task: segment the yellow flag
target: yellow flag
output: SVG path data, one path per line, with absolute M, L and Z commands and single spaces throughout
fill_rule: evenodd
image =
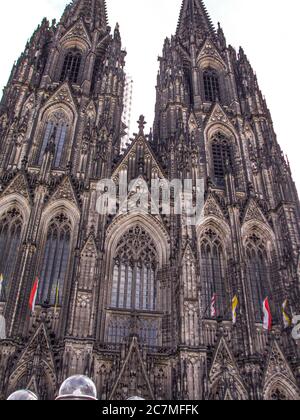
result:
M 232 301 L 232 321 L 234 325 L 236 324 L 237 320 L 237 308 L 239 304 L 239 301 L 237 296 L 234 296 L 233 300 Z
M 282 306 L 282 310 L 284 326 L 285 328 L 289 328 L 292 324 L 292 320 L 291 319 L 287 313 L 288 300 L 286 299 L 283 304 Z

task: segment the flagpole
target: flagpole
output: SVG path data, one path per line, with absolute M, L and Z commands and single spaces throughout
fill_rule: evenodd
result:
M 202 320 L 206 314 L 207 314 L 208 310 L 211 306 L 213 296 L 217 293 L 213 293 L 211 298 L 210 300 L 210 304 L 209 302 L 205 310 L 202 314 Z
M 263 315 L 264 313 L 263 322 L 263 329 L 266 331 L 271 332 L 272 330 L 272 320 L 273 322 L 272 314 L 269 301 L 269 297 L 268 296 L 264 299 L 263 304 Z
M 283 303 L 282 306 L 281 310 L 282 310 L 284 331 L 291 327 L 292 323 L 292 317 L 288 315 L 287 308 L 289 304 L 288 298 L 286 298 Z
M 232 308 L 232 303 L 229 305 L 228 306 L 224 312 L 223 313 L 223 318 L 225 318 L 226 313 L 230 311 Z
M 57 280 L 55 295 L 55 302 L 54 315 L 58 314 L 57 313 L 57 310 L 59 302 L 59 291 L 60 279 Z
M 4 281 L 3 274 L 1 274 L 0 277 L 0 303 L 2 298 L 3 285 Z
M 226 313 L 230 311 L 232 307 L 232 304 L 229 304 L 225 311 L 223 311 L 222 317 L 225 318 Z M 206 314 L 208 310 L 211 306 L 211 301 L 207 306 L 205 310 L 202 314 L 202 316 L 203 318 Z M 215 317 L 218 318 L 218 316 Z
M 33 315 L 35 313 L 35 309 L 36 301 L 38 293 L 39 285 L 39 281 L 38 277 L 36 277 L 30 294 L 29 305 L 31 311 L 31 315 Z

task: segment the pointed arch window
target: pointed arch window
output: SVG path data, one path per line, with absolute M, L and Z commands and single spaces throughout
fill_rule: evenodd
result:
M 40 150 L 38 158 L 38 165 L 42 164 L 44 156 L 48 146 L 52 140 L 55 146 L 54 159 L 53 164 L 55 168 L 59 168 L 65 165 L 66 146 L 66 142 L 68 133 L 69 126 L 70 126 L 68 117 L 66 115 L 63 111 L 59 111 L 50 115 L 45 125 L 42 144 Z
M 225 176 L 227 168 L 233 169 L 233 161 L 231 145 L 229 141 L 224 134 L 219 132 L 212 138 L 212 156 L 214 176 L 214 181 L 217 186 L 222 187 L 225 185 Z
M 71 225 L 70 221 L 66 215 L 62 213 L 52 219 L 49 226 L 41 265 L 40 278 L 39 302 L 53 305 L 61 302 L 57 302 L 57 298 L 58 296 L 60 301 L 63 291 L 64 283 L 66 279 L 70 255 L 71 235 Z
M 18 253 L 20 248 L 22 231 L 23 223 L 23 219 L 21 214 L 18 209 L 12 208 L 3 215 L 0 220 L 0 273 L 3 274 L 4 280 L 4 286 L 8 286 L 7 285 L 12 278 L 16 264 Z M 5 290 L 2 290 L 2 295 L 0 298 L 5 294 L 6 288 L 4 287 Z
M 205 101 L 208 102 L 216 102 L 219 98 L 220 100 L 220 91 L 218 74 L 215 70 L 211 69 L 206 69 L 203 73 L 204 89 L 204 93 Z
M 262 322 L 262 305 L 266 297 L 270 297 L 270 289 L 269 284 L 270 277 L 268 260 L 268 256 L 265 244 L 262 238 L 258 234 L 254 233 L 248 237 L 246 247 L 248 275 L 251 291 L 255 318 L 256 322 Z
M 205 312 L 205 317 L 210 318 L 211 316 L 211 304 L 213 296 L 216 295 L 216 308 L 218 317 L 227 317 L 228 313 L 228 295 L 226 291 L 225 266 L 225 258 L 222 243 L 217 233 L 211 229 L 207 229 L 201 239 L 201 254 L 200 258 L 201 264 L 201 279 L 203 284 L 204 296 L 204 301 L 203 308 Z
M 75 84 L 78 82 L 79 74 L 82 60 L 82 56 L 81 52 L 75 49 L 73 50 L 68 52 L 65 57 L 62 70 L 60 81 L 63 82 L 67 80 L 68 81 Z
M 141 227 L 137 226 L 125 234 L 118 245 L 114 260 L 111 304 L 112 308 L 145 311 L 154 311 L 156 308 L 156 276 L 158 264 L 156 248 L 151 238 Z

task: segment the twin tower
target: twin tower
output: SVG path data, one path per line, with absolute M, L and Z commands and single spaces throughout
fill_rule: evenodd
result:
M 236 51 L 228 45 L 220 25 L 215 29 L 201 0 L 183 0 L 176 34 L 164 43 L 156 89 L 157 95 L 153 131 L 146 135 L 144 117 L 140 118 L 138 132 L 124 154 L 120 147 L 126 128 L 122 121 L 125 74 L 125 57 L 118 25 L 113 32 L 108 25 L 105 0 L 75 0 L 66 8 L 59 23 L 43 20 L 14 66 L 0 105 L 0 271 L 3 275 L 0 299 L 0 397 L 5 398 L 16 389 L 27 388 L 38 394 L 41 399 L 53 399 L 64 379 L 74 374 L 86 374 L 95 381 L 100 399 L 124 400 L 134 395 L 147 399 L 192 400 L 299 399 L 300 348 L 282 314 L 282 304 L 290 317 L 300 313 L 299 277 L 300 273 L 300 205 L 290 169 L 277 141 L 267 104 L 259 88 L 256 76 L 243 50 Z M 170 211 L 165 213 L 162 193 L 155 213 L 139 208 L 141 191 L 151 191 L 153 182 L 189 181 L 191 188 L 190 199 L 193 203 L 200 179 L 203 186 L 204 206 L 202 217 L 196 224 L 186 223 L 172 187 L 170 193 Z M 108 192 L 101 182 L 105 179 L 115 186 L 116 197 L 124 196 L 120 180 L 126 181 L 126 194 L 135 211 L 118 199 L 114 213 L 103 199 L 105 211 L 99 211 L 98 200 Z M 263 327 L 263 302 L 268 297 L 273 323 L 267 332 Z M 37 276 L 39 280 L 35 311 L 30 312 L 28 301 Z M 232 316 L 231 304 L 234 295 L 238 298 L 235 323 Z

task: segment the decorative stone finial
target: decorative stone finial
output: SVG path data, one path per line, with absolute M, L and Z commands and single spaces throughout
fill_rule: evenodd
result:
M 142 114 L 139 118 L 138 123 L 137 121 L 139 129 L 139 134 L 140 134 L 144 135 L 144 131 L 145 125 L 148 123 L 145 120 L 145 118 Z

